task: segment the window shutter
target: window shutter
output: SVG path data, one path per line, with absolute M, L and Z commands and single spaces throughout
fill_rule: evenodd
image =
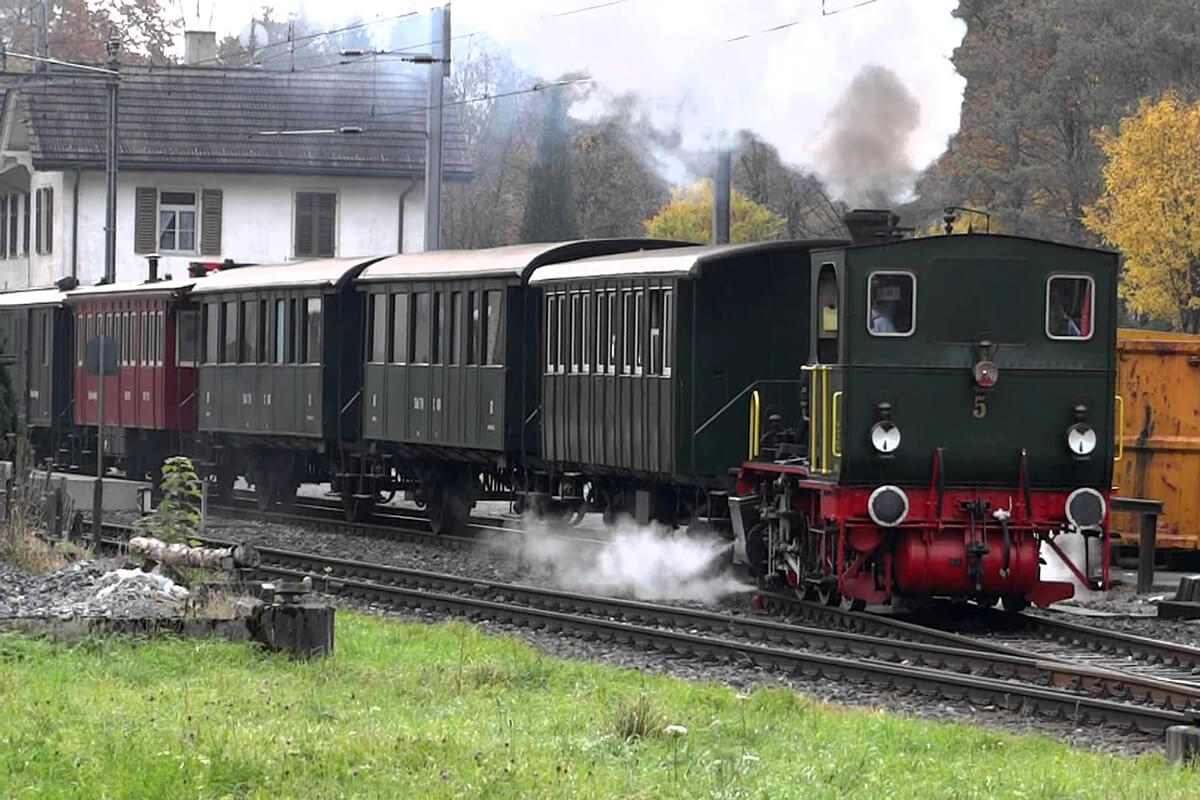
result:
M 223 190 L 205 189 L 202 196 L 200 254 L 205 255 L 219 255 L 221 250 Z
M 318 223 L 317 255 L 332 257 L 334 253 L 334 242 L 336 199 L 336 194 L 319 194 L 318 199 L 317 211 Z
M 312 256 L 314 247 L 313 236 L 314 195 L 307 193 L 297 193 L 296 198 L 295 241 L 294 254 L 298 257 Z
M 135 195 L 135 253 L 146 254 L 155 252 L 157 243 L 157 190 L 152 187 L 137 187 Z

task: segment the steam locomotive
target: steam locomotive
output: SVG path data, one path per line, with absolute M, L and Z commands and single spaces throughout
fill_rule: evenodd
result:
M 0 347 L 12 362 L 22 421 L 40 458 L 92 470 L 98 458 L 135 476 L 152 476 L 165 454 L 192 454 L 220 494 L 239 476 L 253 484 L 261 505 L 290 504 L 302 482 L 329 482 L 352 520 L 366 518 L 376 503 L 402 490 L 426 507 L 435 532 L 458 531 L 479 499 L 504 499 L 534 513 L 577 518 L 589 511 L 723 532 L 751 573 L 831 602 L 884 603 L 910 596 L 1002 598 L 1007 608 L 1070 597 L 1072 583 L 1043 579 L 1038 554 L 1069 531 L 1103 543 L 1104 557 L 1071 566 L 1088 586 L 1107 585 L 1107 500 L 1112 480 L 1116 254 L 1015 237 L 975 234 L 897 240 L 887 212 L 855 212 L 847 219 L 853 239 L 705 246 L 641 239 L 556 243 L 194 271 L 185 277 L 108 286 L 64 287 L 0 294 Z M 92 364 L 100 342 L 117 357 L 111 369 Z M 99 396 L 108 397 L 100 428 Z

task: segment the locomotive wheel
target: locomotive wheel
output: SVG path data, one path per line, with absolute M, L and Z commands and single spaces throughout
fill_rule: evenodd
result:
M 855 612 L 860 612 L 865 610 L 866 606 L 866 602 L 860 599 L 846 597 L 842 597 L 841 606 L 843 609 Z
M 429 495 L 427 510 L 432 532 L 437 535 L 453 535 L 465 530 L 469 516 L 469 505 L 462 492 L 453 487 L 440 483 L 432 486 Z
M 818 600 L 821 604 L 827 606 L 838 606 L 841 602 L 841 596 L 835 587 L 829 587 L 823 584 L 817 589 Z
M 290 484 L 281 487 L 276 490 L 276 498 L 280 505 L 286 510 L 290 510 L 294 508 L 297 498 L 298 486 Z
M 1003 597 L 1002 600 L 1004 611 L 1011 614 L 1016 614 L 1021 612 L 1029 606 L 1029 601 L 1023 596 L 1012 595 Z

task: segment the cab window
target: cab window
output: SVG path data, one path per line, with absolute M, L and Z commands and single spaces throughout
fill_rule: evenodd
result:
M 868 303 L 867 326 L 870 333 L 877 337 L 908 336 L 914 334 L 915 324 L 916 289 L 915 278 L 910 272 L 878 271 L 870 274 L 868 281 Z
M 1074 275 L 1056 275 L 1047 280 L 1046 301 L 1046 333 L 1050 339 L 1088 339 L 1092 337 L 1094 310 L 1094 282 L 1090 276 Z

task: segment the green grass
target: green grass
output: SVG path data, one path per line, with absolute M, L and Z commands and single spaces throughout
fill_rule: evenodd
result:
M 724 687 L 694 684 L 601 666 L 552 660 L 511 639 L 486 636 L 465 625 L 412 626 L 340 612 L 334 658 L 302 664 L 222 642 L 94 640 L 68 647 L 9 635 L 0 636 L 0 798 L 398 798 L 655 797 L 778 798 L 1194 798 L 1200 795 L 1200 771 L 1169 766 L 1159 756 L 1127 759 L 1080 752 L 1052 740 L 827 707 L 784 690 L 760 690 L 745 698 Z

